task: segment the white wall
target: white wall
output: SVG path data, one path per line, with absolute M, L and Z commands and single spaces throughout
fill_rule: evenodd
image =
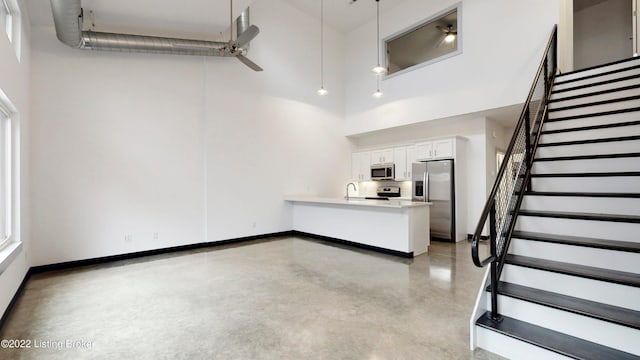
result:
M 464 114 L 511 105 L 523 102 L 531 85 L 545 46 L 553 26 L 559 19 L 559 0 L 548 1 L 530 0 L 513 1 L 501 0 L 462 1 L 460 28 L 462 39 L 462 54 L 399 76 L 391 77 L 381 83 L 383 98 L 374 100 L 370 95 L 375 89 L 375 78 L 369 70 L 376 60 L 375 21 L 369 22 L 347 35 L 346 76 L 346 135 L 353 135 L 375 130 Z M 419 0 L 406 0 L 401 4 L 386 12 L 382 1 L 381 38 L 393 34 L 438 12 L 458 2 L 454 0 L 425 1 Z
M 308 42 L 308 37 L 317 37 L 319 22 L 276 0 L 266 3 L 256 2 L 252 9 L 252 22 L 260 27 L 262 33 L 252 42 L 249 57 L 266 69 L 261 73 L 255 73 L 234 59 L 188 57 L 82 51 L 68 48 L 58 42 L 52 28 L 33 28 L 33 187 L 33 265 L 38 265 L 289 230 L 290 212 L 283 200 L 284 194 L 305 192 L 337 196 L 349 175 L 349 144 L 342 134 L 343 93 L 341 87 L 343 43 L 337 33 L 327 28 L 325 83 L 331 94 L 324 98 L 317 97 L 319 65 L 310 60 L 309 54 L 319 53 L 318 44 Z
M 0 32 L 0 73 L 0 89 L 18 112 L 12 118 L 12 123 L 15 143 L 14 148 L 14 169 L 13 228 L 13 235 L 14 239 L 22 242 L 22 251 L 17 255 L 4 272 L 0 271 L 0 314 L 4 313 L 29 268 L 29 259 L 28 252 L 30 248 L 29 203 L 29 132 L 30 114 L 29 93 L 30 73 L 29 22 L 25 4 L 20 0 L 18 4 L 21 10 L 20 51 L 20 56 L 19 60 L 13 47 L 4 33 L 3 28 Z

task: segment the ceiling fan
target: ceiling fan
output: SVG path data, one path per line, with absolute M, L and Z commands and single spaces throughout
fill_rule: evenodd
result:
M 449 24 L 448 24 L 446 28 L 444 28 L 440 26 L 435 27 L 444 33 L 443 39 L 439 42 L 437 47 L 439 47 L 443 42 L 447 43 L 451 43 L 456 39 L 457 35 L 457 30 L 453 30 L 453 25 Z
M 243 55 L 247 52 L 242 47 L 247 44 L 259 34 L 259 28 L 254 25 L 249 26 L 245 31 L 238 35 L 234 41 L 233 38 L 233 0 L 230 0 L 230 35 L 229 42 L 221 50 L 225 56 L 235 57 L 254 71 L 264 71 L 261 67 Z

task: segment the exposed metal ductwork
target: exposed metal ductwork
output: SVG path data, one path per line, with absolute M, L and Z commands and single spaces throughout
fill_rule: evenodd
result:
M 63 43 L 73 48 L 95 50 L 129 52 L 205 56 L 237 56 L 227 50 L 228 43 L 224 42 L 207 41 L 175 38 L 87 31 L 82 31 L 83 21 L 83 13 L 80 0 L 51 0 L 51 4 L 57 37 Z M 249 7 L 237 18 L 237 34 L 241 34 L 249 28 Z M 246 51 L 249 44 L 245 44 L 242 50 Z

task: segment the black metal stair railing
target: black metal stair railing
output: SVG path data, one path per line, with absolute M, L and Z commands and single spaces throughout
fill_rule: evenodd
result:
M 480 268 L 490 264 L 491 286 L 491 316 L 494 321 L 501 321 L 497 306 L 497 292 L 498 282 L 515 225 L 516 215 L 520 208 L 525 191 L 531 188 L 530 172 L 533 162 L 533 156 L 538 145 L 541 130 L 547 115 L 547 109 L 552 86 L 557 69 L 557 24 L 553 29 L 534 80 L 513 135 L 496 178 L 494 185 L 485 205 L 472 239 L 472 256 L 474 264 Z M 487 224 L 489 228 L 488 255 L 484 259 L 480 258 L 481 235 Z

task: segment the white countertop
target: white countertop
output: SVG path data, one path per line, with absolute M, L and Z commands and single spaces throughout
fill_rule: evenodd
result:
M 285 201 L 324 204 L 340 205 L 373 207 L 392 208 L 406 208 L 428 206 L 433 203 L 428 202 L 416 202 L 408 200 L 371 200 L 360 198 L 351 198 L 347 200 L 343 198 L 330 198 L 304 195 L 296 196 L 285 196 Z

